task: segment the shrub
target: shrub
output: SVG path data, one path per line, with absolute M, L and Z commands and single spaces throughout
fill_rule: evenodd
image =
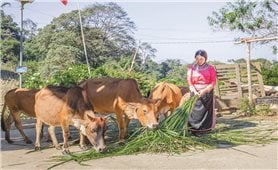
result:
M 256 110 L 254 106 L 251 104 L 249 102 L 248 98 L 245 97 L 245 98 L 240 99 L 240 111 L 246 116 L 250 116 L 256 114 Z

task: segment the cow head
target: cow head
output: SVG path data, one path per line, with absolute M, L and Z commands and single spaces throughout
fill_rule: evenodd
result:
M 151 129 L 156 128 L 158 125 L 157 118 L 156 120 L 155 114 L 157 111 L 157 104 L 159 100 L 160 99 L 149 99 L 143 98 L 140 103 L 126 103 L 124 111 L 126 115 L 127 115 L 129 119 L 133 119 L 131 118 L 137 119 L 140 121 L 141 125 L 147 127 Z
M 98 152 L 102 152 L 104 151 L 106 147 L 104 139 L 104 136 L 107 129 L 106 121 L 107 117 L 101 118 L 103 117 L 96 117 L 93 113 L 92 111 L 85 111 L 84 118 L 84 120 L 79 119 L 74 121 L 75 125 L 79 126 L 79 128 L 82 134 L 86 136 L 90 142 L 94 147 L 94 149 Z

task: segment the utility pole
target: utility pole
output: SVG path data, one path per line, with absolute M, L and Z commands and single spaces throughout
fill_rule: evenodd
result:
M 82 40 L 84 51 L 84 53 L 86 60 L 87 67 L 89 75 L 91 75 L 90 68 L 90 66 L 87 53 L 85 39 L 83 31 L 83 27 L 81 13 L 79 4 L 79 0 L 77 0 L 77 4 L 79 17 L 80 26 L 81 32 Z
M 23 49 L 24 51 L 23 46 L 23 15 L 24 5 L 27 3 L 31 3 L 34 1 L 32 0 L 20 0 L 21 6 L 21 20 L 20 35 L 20 55 L 19 68 L 22 69 L 23 53 Z M 21 89 L 22 85 L 22 75 L 23 71 L 19 71 L 19 86 Z

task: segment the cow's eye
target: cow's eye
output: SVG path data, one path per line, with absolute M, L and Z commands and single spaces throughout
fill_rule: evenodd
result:
M 93 133 L 97 132 L 97 129 L 93 129 L 91 130 L 92 132 Z
M 145 109 L 143 109 L 144 114 L 148 113 L 147 112 L 147 110 Z

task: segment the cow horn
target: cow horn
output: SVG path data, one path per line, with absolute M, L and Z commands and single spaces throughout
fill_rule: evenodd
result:
M 89 110 L 85 112 L 89 117 L 93 118 L 97 117 L 96 116 L 93 111 Z

